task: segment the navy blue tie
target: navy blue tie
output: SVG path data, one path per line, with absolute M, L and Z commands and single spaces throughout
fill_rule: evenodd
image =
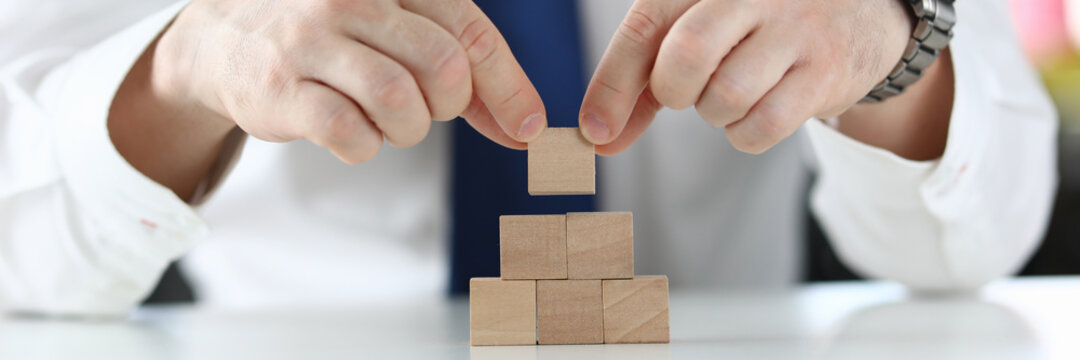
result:
M 468 292 L 468 278 L 499 275 L 499 215 L 554 214 L 595 210 L 595 196 L 560 196 L 530 197 L 527 192 L 526 152 L 506 149 L 483 137 L 459 118 L 453 124 L 452 201 L 450 294 L 460 294 Z M 546 107 L 549 127 L 577 126 L 577 118 L 586 83 L 576 4 L 575 0 L 477 0 L 476 2 L 489 17 L 507 40 L 511 49 L 540 94 Z

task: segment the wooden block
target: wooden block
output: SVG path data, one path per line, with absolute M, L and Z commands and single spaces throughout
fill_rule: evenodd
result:
M 547 128 L 540 137 L 528 144 L 528 192 L 532 195 L 558 195 L 595 194 L 595 152 L 594 145 L 585 139 L 578 128 Z
M 603 342 L 603 305 L 601 280 L 537 280 L 537 331 L 539 344 L 598 344 Z
M 570 213 L 566 215 L 567 243 L 567 274 L 569 279 L 628 279 L 634 276 L 633 231 L 633 217 L 631 212 L 592 212 L 590 213 Z
M 501 278 L 506 279 L 567 279 L 566 244 L 566 215 L 512 215 L 500 217 L 500 246 Z
M 532 280 L 502 280 L 498 278 L 471 278 L 470 283 L 470 345 L 536 345 L 536 282 Z
M 604 324 L 605 343 L 668 343 L 670 339 L 669 329 L 668 282 L 667 276 L 639 276 L 626 280 L 603 280 Z

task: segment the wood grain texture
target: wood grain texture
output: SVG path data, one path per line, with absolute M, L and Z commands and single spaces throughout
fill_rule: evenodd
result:
M 536 282 L 531 280 L 502 280 L 498 278 L 471 278 L 470 283 L 470 345 L 536 345 Z
M 566 215 L 508 215 L 500 217 L 500 276 L 504 279 L 567 279 L 566 244 Z
M 633 215 L 629 212 L 590 212 L 588 213 L 570 213 L 566 214 L 567 244 L 567 274 L 569 279 L 628 279 L 634 276 L 633 230 Z
M 603 343 L 603 305 L 601 280 L 537 280 L 537 331 L 539 344 L 596 344 Z
M 604 324 L 605 343 L 666 343 L 670 342 L 668 277 L 662 276 L 638 276 L 632 279 L 622 280 L 603 280 Z
M 578 128 L 547 128 L 540 137 L 528 144 L 528 192 L 532 195 L 556 195 L 595 194 L 595 150 L 594 145 L 585 139 Z

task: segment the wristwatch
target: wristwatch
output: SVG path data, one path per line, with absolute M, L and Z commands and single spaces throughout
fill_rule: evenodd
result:
M 874 87 L 860 102 L 865 103 L 872 103 L 879 102 L 901 93 L 909 86 L 922 77 L 923 73 L 937 58 L 942 50 L 946 48 L 953 35 L 953 28 L 957 21 L 954 5 L 954 0 L 903 0 L 911 6 L 917 19 L 914 31 L 902 58 L 886 78 Z

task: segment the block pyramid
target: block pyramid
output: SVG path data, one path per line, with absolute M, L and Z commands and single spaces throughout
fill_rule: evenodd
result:
M 655 343 L 669 343 L 668 280 L 666 276 L 635 276 L 633 258 L 633 215 L 628 212 L 589 212 L 546 215 L 505 215 L 500 217 L 500 278 L 471 278 L 470 283 L 470 345 L 497 345 Z M 548 128 L 528 149 L 528 186 L 530 195 L 567 195 L 595 193 L 595 148 L 574 128 Z

